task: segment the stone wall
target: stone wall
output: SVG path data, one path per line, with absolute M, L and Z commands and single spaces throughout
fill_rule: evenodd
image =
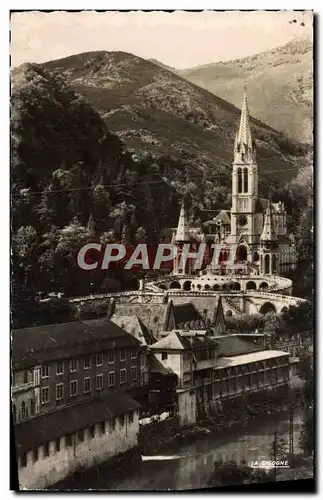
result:
M 100 425 L 95 425 L 95 433 L 93 439 L 90 433 L 90 429 L 85 429 L 82 442 L 78 433 L 71 435 L 71 446 L 66 446 L 66 437 L 62 436 L 59 440 L 59 450 L 57 450 L 57 443 L 53 441 L 49 442 L 49 452 L 48 456 L 44 456 L 44 446 L 38 447 L 38 459 L 34 461 L 34 451 L 27 451 L 27 463 L 24 467 L 20 457 L 18 466 L 19 478 L 19 484 L 21 489 L 43 489 L 60 481 L 82 468 L 86 469 L 106 461 L 137 446 L 138 442 L 139 422 L 138 412 L 134 412 L 133 421 L 129 422 L 126 416 L 124 425 L 117 419 L 114 429 L 109 421 L 105 421 L 105 432 L 103 433 Z

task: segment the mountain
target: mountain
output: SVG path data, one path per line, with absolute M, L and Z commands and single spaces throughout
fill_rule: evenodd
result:
M 229 203 L 228 196 L 230 189 L 234 137 L 238 127 L 240 110 L 228 102 L 154 63 L 128 53 L 99 51 L 80 54 L 49 62 L 42 66 L 47 70 L 59 74 L 66 79 L 75 91 L 83 95 L 104 120 L 108 128 L 119 136 L 136 158 L 150 154 L 157 161 L 162 177 L 166 173 L 168 181 L 173 183 L 176 190 L 181 193 L 188 181 L 210 180 L 213 185 L 208 187 L 209 191 L 206 195 L 214 204 Z M 278 187 L 296 174 L 303 150 L 294 142 L 286 139 L 284 135 L 256 119 L 251 119 L 258 152 L 260 180 L 265 195 L 269 185 Z M 253 110 L 253 96 L 250 92 L 250 109 Z M 242 103 L 242 88 L 239 99 Z M 218 196 L 222 188 L 223 194 Z
M 96 270 L 84 272 L 77 264 L 77 253 L 88 241 L 105 243 L 117 239 L 131 245 L 139 241 L 158 242 L 162 228 L 173 226 L 177 223 L 181 199 L 185 196 L 189 202 L 191 222 L 198 223 L 205 215 L 205 209 L 216 209 L 224 205 L 229 208 L 232 153 L 234 136 L 239 119 L 239 110 L 229 103 L 151 63 L 124 53 L 94 53 L 75 56 L 43 65 L 27 64 L 12 70 L 11 117 L 12 241 L 12 279 L 13 317 L 16 325 L 29 326 L 35 322 L 49 323 L 58 316 L 64 321 L 71 317 L 68 303 L 57 303 L 53 310 L 35 299 L 40 292 L 62 292 L 68 295 L 79 295 L 120 288 L 130 289 L 134 286 L 131 274 L 115 269 L 104 271 Z M 281 189 L 294 177 L 304 163 L 304 148 L 288 140 L 280 133 L 253 119 L 254 135 L 258 146 L 260 178 L 268 181 L 261 184 L 261 196 L 273 185 L 273 195 L 289 194 Z
M 238 106 L 240 105 L 242 89 L 246 81 L 252 111 L 255 117 L 290 136 L 294 140 L 310 143 L 312 142 L 312 114 L 313 86 L 313 44 L 311 39 L 301 38 L 292 41 L 281 47 L 252 56 L 231 61 L 220 62 L 178 71 L 181 76 Z

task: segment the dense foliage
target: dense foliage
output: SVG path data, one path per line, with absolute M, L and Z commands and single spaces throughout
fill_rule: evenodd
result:
M 180 202 L 183 196 L 187 197 L 191 222 L 199 224 L 205 214 L 204 209 L 216 209 L 230 205 L 229 191 L 231 170 L 221 163 L 215 167 L 222 181 L 215 183 L 210 163 L 201 159 L 201 165 L 193 164 L 191 154 L 183 150 L 176 156 L 169 153 L 157 156 L 151 151 L 139 149 L 137 154 L 128 150 L 122 140 L 108 129 L 106 123 L 88 101 L 75 91 L 59 74 L 50 72 L 43 67 L 29 64 L 14 70 L 12 78 L 11 123 L 12 232 L 12 301 L 14 325 L 19 326 L 42 322 L 52 322 L 55 316 L 62 321 L 70 317 L 68 304 L 39 303 L 34 300 L 39 294 L 58 293 L 77 295 L 134 287 L 133 277 L 117 270 L 106 272 L 85 272 L 77 267 L 76 254 L 85 242 L 94 241 L 105 243 L 114 239 L 132 244 L 138 241 L 157 242 L 162 228 L 174 226 L 177 222 Z M 203 126 L 197 125 L 201 138 L 205 132 Z M 228 150 L 228 140 L 224 145 Z

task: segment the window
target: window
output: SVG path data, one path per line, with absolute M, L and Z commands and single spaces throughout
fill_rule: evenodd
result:
M 95 426 L 93 425 L 91 425 L 89 429 L 89 433 L 91 438 L 94 438 L 95 434 Z
M 84 356 L 84 369 L 89 369 L 91 366 L 91 359 L 89 355 L 85 355 L 87 356 Z
M 162 360 L 166 360 L 168 357 L 167 353 L 163 352 L 162 355 Z
M 104 434 L 105 432 L 105 421 L 102 421 L 100 424 L 100 430 L 101 434 Z
M 126 369 L 121 369 L 120 372 L 120 384 L 122 384 L 126 382 Z
M 237 179 L 238 189 L 238 193 L 242 193 L 242 172 L 241 168 L 238 168 L 237 173 Z
M 65 447 L 71 447 L 72 445 L 72 436 L 71 434 L 67 434 L 65 437 Z
M 56 384 L 56 400 L 60 400 L 63 399 L 64 390 L 64 386 L 63 383 L 58 383 L 60 384 Z
M 33 461 L 36 462 L 38 461 L 38 447 L 34 449 L 33 452 Z
M 84 430 L 80 430 L 78 433 L 78 440 L 81 442 L 85 441 L 84 440 Z
M 49 402 L 49 388 L 48 386 L 46 387 L 41 388 L 41 404 L 45 404 Z
M 98 390 L 102 390 L 103 388 L 103 374 L 100 374 L 96 376 L 96 389 Z
M 137 354 L 136 349 L 131 349 L 131 358 L 133 359 L 137 358 Z
M 85 379 L 84 377 L 84 393 L 90 393 L 91 391 L 91 379 L 90 377 L 86 377 Z
M 55 446 L 56 452 L 59 452 L 60 450 L 60 438 L 57 438 L 55 442 Z
M 34 399 L 31 399 L 30 402 L 30 409 L 31 415 L 34 415 L 35 413 L 35 403 Z
M 108 375 L 108 386 L 110 387 L 114 387 L 115 385 L 115 372 L 109 372 Z
M 96 366 L 102 366 L 103 364 L 103 353 L 99 353 L 101 354 L 97 354 L 96 357 Z
M 21 456 L 20 460 L 20 464 L 21 468 L 26 467 L 27 463 L 27 454 L 25 453 Z
M 120 350 L 120 361 L 125 361 L 126 359 L 126 351 L 124 348 Z
M 246 168 L 244 168 L 244 192 L 247 193 L 248 191 L 248 169 Z
M 133 412 L 130 412 L 128 415 L 128 420 L 129 424 L 133 423 Z
M 136 381 L 137 379 L 137 367 L 132 367 L 131 370 L 131 381 Z
M 70 382 L 70 396 L 72 397 L 77 395 L 78 389 L 78 381 L 76 380 L 74 380 Z
M 24 384 L 27 384 L 28 382 L 28 371 L 26 370 L 24 370 Z
M 70 360 L 70 372 L 74 372 L 78 370 L 78 360 L 75 358 L 71 359 Z
M 115 352 L 111 350 L 109 351 L 108 352 L 108 363 L 114 363 L 115 361 Z
M 42 365 L 41 368 L 41 377 L 44 378 L 48 378 L 49 374 L 49 369 L 48 365 Z
M 64 366 L 63 361 L 57 361 L 56 366 L 56 374 L 59 375 L 63 374 L 64 372 Z
M 49 455 L 49 442 L 47 442 L 44 446 L 44 457 L 48 457 Z

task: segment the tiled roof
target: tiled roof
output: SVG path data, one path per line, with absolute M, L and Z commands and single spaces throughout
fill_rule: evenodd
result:
M 153 334 L 163 329 L 167 307 L 167 303 L 153 303 L 141 304 L 135 303 L 137 304 L 116 304 L 115 316 L 133 315 L 138 317 L 145 326 L 147 328 L 153 332 Z
M 125 330 L 130 334 L 135 336 L 139 340 L 140 340 L 143 345 L 150 345 L 155 342 L 156 342 L 156 338 L 154 337 L 140 320 L 137 316 L 117 315 L 113 315 L 110 320 Z
M 256 345 L 256 344 L 250 341 L 243 340 L 235 335 L 227 335 L 226 334 L 216 337 L 211 337 L 218 343 L 219 347 L 218 355 L 221 356 L 239 355 L 253 352 L 263 350 L 263 346 Z
M 140 408 L 140 404 L 124 393 L 118 392 L 112 392 L 112 393 L 88 402 L 66 407 L 62 409 L 36 417 L 15 426 L 14 433 L 16 446 L 18 453 L 26 452 L 55 439 L 88 427 L 93 424 L 115 417 Z
M 59 359 L 88 353 L 90 348 L 92 352 L 104 349 L 140 345 L 138 340 L 117 325 L 106 318 L 100 318 L 98 319 L 88 320 L 13 330 L 12 333 L 12 358 L 13 368 L 32 366 L 36 363 L 46 362 L 50 360 Z
M 189 335 L 189 331 L 185 334 L 181 335 L 179 331 L 171 331 L 167 336 L 163 337 L 150 347 L 153 350 L 180 350 L 201 349 L 209 347 L 215 347 L 216 343 L 213 339 L 208 336 L 204 335 Z
M 162 338 L 155 343 L 151 347 L 152 350 L 164 349 L 165 350 L 183 350 L 187 348 L 187 344 L 182 341 L 182 338 L 178 332 L 172 331 L 167 336 Z
M 217 363 L 216 369 L 217 369 L 245 364 L 262 361 L 268 359 L 272 359 L 277 357 L 281 357 L 285 356 L 289 358 L 289 353 L 273 350 L 263 350 L 256 352 L 230 357 L 224 357 L 218 358 Z

